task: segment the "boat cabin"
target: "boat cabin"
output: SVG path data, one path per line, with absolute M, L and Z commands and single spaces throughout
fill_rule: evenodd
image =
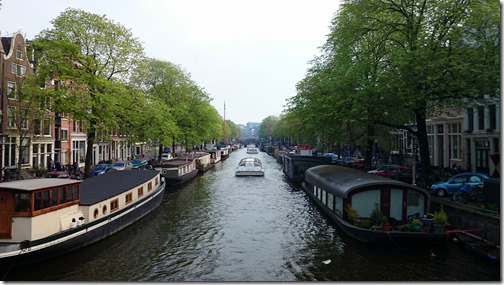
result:
M 357 210 L 360 217 L 369 218 L 374 207 L 377 202 L 382 213 L 399 224 L 406 223 L 409 217 L 417 215 L 421 216 L 429 212 L 430 202 L 430 194 L 425 190 L 415 186 L 398 181 L 376 175 L 366 173 L 352 168 L 330 165 L 320 165 L 308 169 L 305 173 L 305 182 L 306 186 L 321 203 L 331 212 L 343 219 L 348 220 L 346 209 L 350 206 Z
M 23 240 L 30 240 L 45 236 L 49 233 L 61 230 L 61 219 L 47 219 L 47 216 L 61 217 L 70 224 L 73 218 L 77 224 L 80 214 L 77 213 L 80 200 L 80 180 L 63 179 L 53 178 L 37 179 L 19 180 L 0 183 L 0 242 L 19 242 Z

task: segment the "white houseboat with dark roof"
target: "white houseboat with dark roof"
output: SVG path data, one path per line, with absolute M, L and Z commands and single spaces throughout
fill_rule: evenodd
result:
M 167 186 L 172 187 L 180 185 L 186 182 L 195 177 L 199 173 L 198 169 L 196 165 L 196 159 L 188 155 L 178 157 L 165 161 L 163 161 L 159 164 L 153 166 L 154 169 L 160 171 L 165 180 Z
M 139 171 L 128 170 L 124 171 L 113 171 L 81 181 L 68 179 L 46 178 L 22 180 L 0 183 L 0 269 L 4 270 L 42 261 L 80 248 L 99 241 L 125 228 L 146 215 L 160 205 L 164 195 L 165 183 L 159 172 L 151 170 Z
M 387 178 L 363 172 L 352 168 L 330 165 L 320 165 L 309 168 L 305 173 L 305 180 L 302 184 L 304 190 L 320 209 L 344 232 L 350 236 L 365 243 L 386 243 L 403 246 L 416 245 L 430 245 L 444 242 L 449 238 L 446 230 L 436 234 L 432 229 L 432 219 L 421 219 L 428 216 L 430 205 L 430 194 L 425 190 L 415 186 Z M 370 223 L 375 205 L 385 220 L 381 224 L 390 226 L 385 228 L 374 226 Z M 412 229 L 413 224 L 421 225 L 419 232 Z

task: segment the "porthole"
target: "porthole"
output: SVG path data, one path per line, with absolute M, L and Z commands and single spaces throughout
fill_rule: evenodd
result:
M 96 220 L 98 217 L 99 212 L 97 208 L 95 208 L 93 215 Z
M 105 204 L 102 209 L 102 214 L 105 215 L 106 215 L 107 211 L 107 207 Z

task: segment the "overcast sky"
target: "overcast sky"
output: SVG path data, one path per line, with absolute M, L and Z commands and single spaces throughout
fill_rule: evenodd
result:
M 109 19 L 126 27 L 142 42 L 148 57 L 169 61 L 182 67 L 190 74 L 192 79 L 210 95 L 213 104 L 223 117 L 225 103 L 225 117 L 237 124 L 245 124 L 249 122 L 259 122 L 271 115 L 280 116 L 287 100 L 296 94 L 295 85 L 305 77 L 311 59 L 320 54 L 319 47 L 325 43 L 331 21 L 338 9 L 339 0 L 288 0 L 256 0 L 252 1 L 226 0 L 99 0 L 0 0 L 0 31 L 4 37 L 19 31 L 28 39 L 32 39 L 44 29 L 53 27 L 50 22 L 68 7 L 77 8 L 95 14 L 104 15 Z

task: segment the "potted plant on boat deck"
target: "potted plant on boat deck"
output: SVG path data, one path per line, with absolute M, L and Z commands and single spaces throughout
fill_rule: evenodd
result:
M 354 225 L 359 226 L 359 215 L 356 209 L 354 208 L 350 205 L 348 205 L 346 209 L 346 212 L 348 220 Z
M 422 227 L 423 224 L 421 220 L 417 218 L 414 218 L 411 223 L 411 227 L 412 231 L 418 232 L 421 231 Z
M 384 231 L 390 231 L 390 225 L 386 216 L 380 211 L 378 202 L 377 204 L 376 202 L 375 205 L 370 215 L 370 219 L 372 224 L 376 227 L 380 228 Z
M 433 218 L 433 232 L 436 233 L 440 234 L 444 233 L 444 229 L 448 222 L 448 218 L 446 213 L 445 213 L 443 205 L 441 205 L 440 210 L 434 213 Z

